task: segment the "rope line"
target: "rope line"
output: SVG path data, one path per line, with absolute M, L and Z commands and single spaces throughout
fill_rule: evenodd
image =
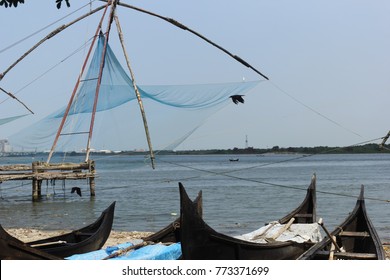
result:
M 90 39 L 81 46 L 76 49 L 63 59 L 59 61 L 59 62 L 48 69 L 26 84 L 16 91 L 15 92 L 13 95 L 15 96 L 28 87 L 43 77 L 56 68 L 62 63 L 69 59 L 76 54 L 84 49 L 90 42 L 93 38 L 92 36 Z M 1 101 L 0 102 L 1 105 L 12 97 L 8 97 Z
M 163 161 L 163 162 L 178 166 L 187 168 L 193 170 L 204 172 L 214 175 L 220 175 L 238 180 L 257 183 L 272 186 L 284 188 L 289 189 L 299 190 L 303 191 L 307 191 L 307 188 L 302 188 L 298 187 L 279 184 L 267 182 L 255 179 L 250 179 L 232 175 L 225 173 L 216 172 L 188 166 L 182 164 L 172 163 L 174 162 Z M 356 198 L 359 196 L 350 195 L 326 191 L 322 191 L 316 190 L 317 194 L 318 193 L 333 195 L 345 197 Z M 373 198 L 365 197 L 366 200 L 370 200 L 390 203 L 390 200 L 383 199 L 377 198 Z M 198 176 L 196 177 L 190 177 L 182 180 L 184 180 L 198 178 L 202 176 Z
M 285 95 L 306 108 L 311 111 L 328 121 L 345 130 L 357 136 L 362 137 L 361 135 L 348 128 L 344 126 L 327 116 L 323 114 L 311 107 L 307 105 L 295 97 L 293 96 L 271 81 L 269 81 L 272 85 Z
M 280 161 L 252 166 L 223 172 L 219 172 L 207 170 L 200 168 L 192 167 L 187 165 L 181 164 L 159 159 L 159 161 L 173 165 L 186 168 L 192 170 L 194 170 L 216 176 L 223 176 L 234 179 L 244 181 L 257 183 L 266 185 L 273 186 L 290 189 L 293 189 L 305 191 L 308 189 L 303 189 L 299 187 L 283 185 L 274 183 L 267 182 L 256 179 L 245 178 L 229 174 L 230 173 L 235 172 L 257 168 L 262 168 L 267 166 L 289 162 L 297 160 L 322 154 L 326 154 L 335 151 L 343 149 L 343 148 L 355 146 L 379 140 L 385 137 L 376 138 L 376 139 L 368 140 L 363 142 L 348 146 L 335 148 L 329 151 L 312 154 L 308 155 L 304 155 L 297 157 Z M 340 196 L 347 197 L 351 197 L 356 198 L 357 196 L 350 195 L 337 193 L 326 191 L 316 191 L 319 193 Z M 390 200 L 377 198 L 372 198 L 366 197 L 365 200 L 370 200 L 390 203 Z M 203 175 L 194 176 L 180 179 L 178 179 L 183 181 L 188 180 L 196 179 L 202 177 Z
M 331 153 L 332 152 L 346 148 L 360 145 L 370 143 L 381 139 L 384 137 L 380 137 L 375 139 L 369 140 L 355 144 L 343 147 L 337 147 L 328 151 L 327 151 L 311 154 L 302 155 L 298 157 L 283 160 L 274 162 L 255 165 L 249 167 L 245 167 L 238 169 L 227 171 L 217 173 L 216 175 L 223 175 L 229 173 L 236 172 L 253 169 L 256 168 L 260 168 L 278 164 L 289 162 L 306 158 L 323 154 Z M 201 175 L 194 177 L 190 177 L 190 179 L 198 178 L 202 176 L 203 175 Z M 174 164 L 174 163 L 161 160 L 160 161 L 172 164 Z M 182 167 L 187 167 L 188 169 L 187 165 Z M 202 171 L 204 170 L 200 170 L 198 171 Z

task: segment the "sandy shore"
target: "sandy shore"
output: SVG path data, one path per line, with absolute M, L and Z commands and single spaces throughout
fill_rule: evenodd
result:
M 59 235 L 69 232 L 64 230 L 50 231 L 44 231 L 35 229 L 15 228 L 6 229 L 7 232 L 21 241 L 26 242 L 37 240 Z M 130 232 L 118 231 L 112 231 L 107 241 L 104 246 L 104 248 L 108 246 L 112 246 L 118 244 L 128 242 L 135 239 L 141 239 L 153 233 L 150 232 L 142 232 L 134 231 Z
M 46 238 L 66 233 L 69 231 L 58 230 L 56 231 L 46 231 L 34 229 L 16 228 L 10 228 L 5 230 L 13 236 L 25 242 Z M 112 246 L 118 244 L 128 242 L 135 239 L 141 239 L 153 233 L 151 232 L 142 232 L 134 231 L 130 232 L 118 231 L 112 231 L 108 239 L 103 248 L 108 246 Z M 390 244 L 386 244 L 384 247 L 386 253 L 387 259 L 390 259 Z

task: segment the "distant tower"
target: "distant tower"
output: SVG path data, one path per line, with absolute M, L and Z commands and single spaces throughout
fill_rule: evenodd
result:
M 245 145 L 245 149 L 248 149 L 248 137 L 246 134 Z

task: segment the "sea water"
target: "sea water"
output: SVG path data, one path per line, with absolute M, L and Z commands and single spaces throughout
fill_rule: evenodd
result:
M 366 207 L 369 216 L 383 242 L 390 242 L 390 154 L 346 154 L 305 156 L 297 154 L 266 154 L 262 155 L 157 155 L 156 168 L 152 169 L 148 160 L 141 155 L 92 155 L 92 159 L 96 161 L 96 197 L 90 197 L 88 181 L 42 182 L 42 200 L 34 202 L 31 199 L 31 181 L 8 181 L 0 184 L 0 222 L 3 227 L 30 227 L 47 230 L 80 228 L 94 221 L 109 204 L 116 200 L 115 221 L 112 229 L 128 231 L 157 231 L 180 216 L 180 206 L 178 182 L 183 183 L 190 197 L 194 199 L 199 191 L 203 191 L 203 213 L 205 221 L 216 230 L 231 235 L 237 235 L 252 231 L 271 221 L 278 220 L 300 204 L 304 198 L 312 176 L 315 172 L 317 179 L 317 215 L 322 218 L 327 229 L 331 231 L 347 217 L 354 207 L 359 194 L 361 185 L 365 186 Z M 0 165 L 45 161 L 45 158 L 29 157 L 0 157 Z M 82 156 L 72 156 L 65 158 L 55 157 L 52 162 L 83 162 Z M 81 187 L 82 197 L 70 192 L 73 186 Z M 240 161 L 229 161 L 231 157 Z

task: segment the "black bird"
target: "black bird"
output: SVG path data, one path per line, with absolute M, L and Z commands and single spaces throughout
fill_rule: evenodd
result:
M 243 96 L 245 95 L 233 95 L 229 97 L 232 99 L 233 103 L 238 104 L 240 101 L 240 103 L 244 103 L 244 101 Z
M 72 187 L 71 192 L 72 193 L 76 192 L 80 197 L 82 196 L 81 191 L 82 190 L 78 187 Z

